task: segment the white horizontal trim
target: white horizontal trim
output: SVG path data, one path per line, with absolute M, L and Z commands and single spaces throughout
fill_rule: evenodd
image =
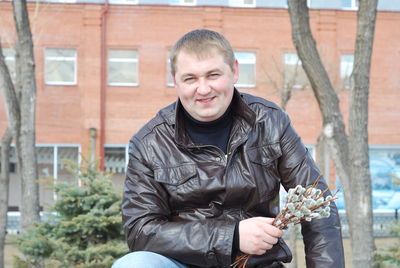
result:
M 46 60 L 55 61 L 74 61 L 76 60 L 76 56 L 74 57 L 70 57 L 54 56 L 46 56 L 46 58 L 45 56 Z
M 118 83 L 114 82 L 112 83 L 108 83 L 109 86 L 139 86 L 139 84 L 137 83 Z
M 77 82 L 76 81 L 72 82 L 55 81 L 50 82 L 48 81 L 47 81 L 44 83 L 47 85 L 77 85 Z

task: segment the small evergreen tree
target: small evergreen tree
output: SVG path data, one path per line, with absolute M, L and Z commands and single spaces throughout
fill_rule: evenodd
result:
M 26 234 L 19 239 L 18 246 L 24 255 L 24 259 L 16 258 L 16 267 L 93 268 L 109 268 L 116 259 L 128 252 L 123 233 L 120 208 L 121 196 L 115 192 L 108 173 L 100 172 L 92 165 L 86 165 L 80 168 L 74 162 L 67 162 L 67 167 L 77 180 L 73 183 L 69 183 L 57 181 L 54 188 L 58 198 L 53 207 L 48 214 L 48 219 L 39 223 Z

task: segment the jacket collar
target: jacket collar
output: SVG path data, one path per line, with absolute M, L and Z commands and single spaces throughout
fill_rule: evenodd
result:
M 231 136 L 231 141 L 237 140 L 237 137 L 247 137 L 249 132 L 253 127 L 255 123 L 256 119 L 256 115 L 254 111 L 250 109 L 250 108 L 238 90 L 235 87 L 232 102 L 232 109 L 234 120 Z M 184 124 L 183 107 L 179 99 L 170 107 L 171 109 L 162 114 L 168 124 L 175 126 L 174 138 L 177 144 L 190 147 L 195 146 L 187 133 L 184 128 Z

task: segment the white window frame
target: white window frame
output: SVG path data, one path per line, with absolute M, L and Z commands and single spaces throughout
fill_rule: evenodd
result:
M 185 2 L 185 0 L 179 0 L 179 4 L 181 5 L 188 6 L 196 6 L 197 4 L 197 0 L 192 0 L 192 2 Z
M 76 0 L 57 0 L 54 2 L 63 3 L 75 3 L 78 1 Z
M 110 5 L 111 4 L 124 5 L 136 5 L 138 4 L 138 0 L 109 0 Z
M 297 53 L 291 52 L 284 52 L 283 56 L 284 66 L 290 65 L 293 66 L 298 65 L 297 68 L 297 74 L 298 76 L 299 72 L 303 72 L 304 74 L 305 75 L 300 58 L 298 57 Z M 292 61 L 294 60 L 286 61 L 286 55 L 295 55 L 297 58 L 296 62 Z M 294 89 L 299 89 L 304 87 L 308 85 L 306 84 L 303 85 L 299 84 L 295 84 L 291 87 Z M 286 72 L 284 75 L 284 81 L 283 81 L 285 88 L 286 86 Z M 284 69 L 286 69 L 285 67 Z
M 108 55 L 108 63 L 113 62 L 121 62 L 136 63 L 137 80 L 138 81 L 134 83 L 114 82 L 109 82 L 108 79 L 109 74 L 109 70 L 107 68 L 107 82 L 108 86 L 138 86 L 139 84 L 139 55 L 137 50 L 135 49 L 110 49 L 107 51 L 114 50 L 119 50 L 136 51 L 137 57 L 135 58 L 110 58 Z
M 127 144 L 104 144 L 104 149 L 107 148 L 125 148 L 125 164 L 124 171 L 125 173 L 129 162 L 129 145 Z
M 229 0 L 229 6 L 236 7 L 248 7 L 246 8 L 256 7 L 256 0 L 253 0 L 253 3 L 252 4 L 248 4 L 244 3 L 244 0 Z
M 256 68 L 257 56 L 255 52 L 247 51 L 239 51 L 235 52 L 235 57 L 238 61 L 239 69 L 239 78 L 240 76 L 240 65 L 243 64 L 249 64 L 247 65 L 253 64 L 254 66 L 254 78 L 255 80 L 253 84 L 238 84 L 240 83 L 235 84 L 236 87 L 245 88 L 255 88 L 256 86 L 256 82 L 257 78 L 256 73 Z M 238 53 L 245 53 L 252 54 L 254 55 L 254 59 L 241 59 L 238 57 L 237 56 Z
M 340 79 L 342 86 L 342 88 L 350 89 L 351 88 L 351 84 L 350 77 L 352 73 L 354 66 L 354 54 L 346 53 L 340 55 Z M 343 62 L 344 57 L 346 57 L 347 56 L 352 56 L 353 58 L 353 62 L 351 63 L 347 62 Z M 345 67 L 347 71 L 347 69 L 351 64 L 351 68 L 350 71 L 347 76 L 343 74 L 347 73 L 344 69 Z M 349 79 L 349 84 L 345 84 L 345 83 L 344 79 L 347 78 Z
M 14 61 L 15 63 L 15 56 L 9 56 L 4 55 L 4 50 L 6 49 L 15 50 L 12 48 L 2 48 L 5 61 Z M 15 53 L 13 54 L 15 55 Z
M 359 6 L 358 0 L 349 0 L 351 1 L 351 5 L 352 6 L 348 7 L 343 6 L 343 1 L 342 4 L 342 9 L 347 10 L 358 10 L 358 6 Z
M 73 49 L 67 48 L 45 48 L 45 56 L 44 54 L 45 60 L 45 84 L 48 85 L 77 85 L 77 67 L 78 69 L 77 62 L 77 50 L 72 48 Z M 60 81 L 47 81 L 46 78 L 47 69 L 46 63 L 48 60 L 59 61 L 73 61 L 74 63 L 74 71 L 73 78 L 74 76 L 74 81 L 70 82 Z M 76 53 L 74 57 L 54 56 L 46 56 L 46 51 L 49 50 L 72 50 Z
M 53 166 L 54 164 L 53 172 L 53 176 L 57 181 L 58 177 L 58 149 L 59 147 L 66 148 L 68 147 L 73 148 L 78 148 L 78 163 L 80 166 L 81 160 L 81 144 L 73 144 L 67 143 L 69 144 L 57 143 L 56 144 L 50 143 L 45 143 L 43 144 L 36 144 L 35 148 L 44 147 L 52 147 L 53 149 L 53 155 L 54 159 Z
M 392 151 L 400 151 L 400 145 L 370 145 L 369 148 L 369 154 L 370 156 L 372 151 L 383 151 L 387 152 Z M 373 187 L 373 185 L 370 186 L 372 186 L 371 191 L 372 189 L 372 197 L 374 198 L 376 195 L 376 193 L 384 192 L 384 191 L 377 189 L 376 191 Z M 372 211 L 377 212 L 382 211 L 384 212 L 388 210 L 382 209 L 375 209 Z M 371 159 L 371 155 L 369 159 L 370 163 L 370 170 L 371 176 L 372 178 L 372 174 L 371 165 L 372 167 Z M 392 190 L 388 190 L 388 192 L 393 191 L 394 193 L 398 193 L 398 190 L 390 189 Z M 393 211 L 395 209 L 389 208 L 388 212 L 389 211 Z
M 12 47 L 4 47 L 3 49 L 2 47 L 4 59 L 6 64 L 8 63 L 6 62 L 11 62 L 12 60 L 14 67 L 15 68 L 11 70 L 9 65 L 7 65 L 8 69 L 12 79 L 14 79 L 16 74 L 15 65 L 15 49 Z M 13 52 L 13 56 L 4 55 L 4 50 L 12 50 Z

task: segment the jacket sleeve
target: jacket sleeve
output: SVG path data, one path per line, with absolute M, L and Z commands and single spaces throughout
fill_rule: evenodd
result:
M 196 221 L 174 221 L 171 212 L 168 200 L 168 194 L 163 185 L 154 180 L 154 172 L 145 157 L 146 153 L 141 143 L 133 138 L 130 143 L 129 155 L 130 155 L 123 195 L 122 210 L 124 226 L 129 248 L 132 252 L 142 250 L 155 252 L 175 259 L 186 264 L 206 267 L 217 266 L 230 267 L 235 221 L 212 219 L 204 219 Z
M 322 219 L 315 219 L 310 222 L 306 222 L 302 223 L 302 234 L 305 247 L 306 263 L 308 268 L 320 267 L 329 268 L 339 268 L 344 267 L 344 256 L 340 222 L 337 208 L 333 201 L 330 205 L 330 217 Z M 280 139 L 280 143 L 282 154 L 279 163 L 279 170 L 282 177 L 282 183 L 286 190 L 293 188 L 297 185 L 307 186 L 314 183 L 320 177 L 317 187 L 322 190 L 328 189 L 328 186 L 324 178 L 320 176 L 320 172 L 301 140 L 291 125 L 288 116 L 284 113 L 282 124 L 282 135 Z M 324 196 L 330 195 L 329 190 Z

